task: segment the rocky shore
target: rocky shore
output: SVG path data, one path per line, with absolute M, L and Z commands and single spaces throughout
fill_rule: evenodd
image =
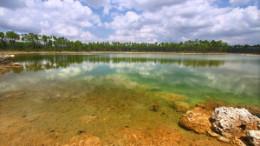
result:
M 11 71 L 12 69 L 14 72 L 18 72 L 16 71 L 20 72 L 18 70 L 22 69 L 23 67 L 22 65 L 17 63 L 14 63 L 9 59 L 14 57 L 14 55 L 1 55 L 0 58 L 0 74 L 4 74 Z
M 260 118 L 250 113 L 247 109 L 243 108 L 238 108 L 221 106 L 220 108 L 218 104 L 211 104 L 207 103 L 205 104 L 198 104 L 192 109 L 185 113 L 180 120 L 180 124 L 185 128 L 193 131 L 200 134 L 206 134 L 210 136 L 214 137 L 221 141 L 237 145 L 249 145 L 260 146 Z
M 200 103 L 190 110 L 185 113 L 180 120 L 180 124 L 185 128 L 193 131 L 199 134 L 209 135 L 208 136 L 213 139 L 215 138 L 224 143 L 220 145 L 228 144 L 226 145 L 253 146 L 260 146 L 260 119 L 256 116 L 252 114 L 245 108 L 240 108 L 228 107 L 228 105 L 224 106 L 221 103 L 211 102 L 208 103 Z M 114 137 L 114 141 L 111 142 L 120 145 L 193 145 L 191 146 L 207 145 L 211 142 L 215 142 L 212 140 L 207 142 L 204 140 L 196 140 L 192 142 L 185 137 L 178 131 L 167 127 L 161 127 L 159 126 L 145 131 L 134 129 L 128 127 L 121 130 L 118 137 Z M 89 145 L 102 145 L 103 141 L 97 137 L 87 134 L 85 135 L 79 136 L 72 139 L 67 145 L 78 145 L 82 144 Z M 152 111 L 157 112 L 160 107 L 156 104 L 151 106 L 150 109 Z M 259 114 L 257 109 L 246 107 L 252 111 Z M 174 103 L 175 111 L 180 111 L 176 103 Z M 170 94 L 166 96 L 173 96 L 179 99 L 182 99 L 178 96 Z M 211 143 L 211 145 L 218 145 L 215 143 Z

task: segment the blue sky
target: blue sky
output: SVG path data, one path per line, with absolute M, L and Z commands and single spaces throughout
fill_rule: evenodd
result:
M 0 0 L 0 31 L 5 32 L 11 30 L 21 33 L 27 33 L 31 32 L 40 34 L 60 36 L 64 36 L 71 40 L 80 40 L 84 42 L 100 41 L 139 42 L 176 42 L 199 39 L 216 40 L 222 40 L 231 44 L 260 44 L 260 13 L 258 0 Z

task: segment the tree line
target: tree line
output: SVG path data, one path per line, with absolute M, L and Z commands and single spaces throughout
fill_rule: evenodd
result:
M 193 40 L 195 41 L 190 40 L 183 42 L 176 43 L 172 42 L 150 43 L 141 43 L 129 42 L 125 43 L 115 42 L 95 42 L 83 43 L 79 40 L 75 41 L 71 41 L 64 37 L 61 37 L 42 35 L 32 33 L 24 34 L 19 34 L 13 31 L 9 31 L 5 33 L 0 31 L 0 50 L 3 51 L 64 51 L 130 51 L 137 52 L 135 51 L 152 52 L 184 52 L 207 53 L 251 53 L 260 54 L 260 44 L 254 45 L 230 45 L 220 40 L 210 40 L 212 41 L 204 40 Z

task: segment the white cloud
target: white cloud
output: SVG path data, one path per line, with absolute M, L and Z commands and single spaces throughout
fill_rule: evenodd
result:
M 82 40 L 84 42 L 98 41 L 102 39 L 100 39 L 94 35 L 87 31 L 88 32 L 82 32 L 80 36 L 80 39 L 78 40 Z
M 157 41 L 157 35 L 152 32 L 153 30 L 153 26 L 149 26 L 144 24 L 143 20 L 145 20 L 147 19 L 143 16 L 136 13 L 132 11 L 128 11 L 124 16 L 122 15 L 117 16 L 115 17 L 113 22 L 109 23 L 105 23 L 105 26 L 108 28 L 114 29 L 115 30 L 115 34 L 109 36 L 108 40 L 112 41 L 129 42 L 129 41 L 136 42 L 140 42 L 144 41 L 149 42 L 153 42 Z
M 145 42 L 166 41 L 181 41 L 189 39 L 215 39 L 219 40 L 221 39 L 232 44 L 237 43 L 243 44 L 245 43 L 254 44 L 259 43 L 260 33 L 260 10 L 255 6 L 249 6 L 245 8 L 233 8 L 231 7 L 219 8 L 213 5 L 211 1 L 203 0 L 199 0 L 197 1 L 188 1 L 181 3 L 177 3 L 167 6 L 162 4 L 161 9 L 154 11 L 145 11 L 142 13 L 138 13 L 129 11 L 124 15 L 118 15 L 114 17 L 113 21 L 109 23 L 105 23 L 105 27 L 116 30 L 114 34 L 110 35 L 109 40 L 112 41 L 132 41 Z
M 86 32 L 91 38 L 95 38 L 91 33 L 84 30 L 94 26 L 101 26 L 102 24 L 98 15 L 94 14 L 90 8 L 82 5 L 79 1 L 69 0 L 59 1 L 61 0 L 51 0 L 47 1 L 35 0 L 36 1 L 29 0 L 25 0 L 26 7 L 18 9 L 13 10 L 5 7 L 0 7 L 0 11 L 3 12 L 1 16 L 0 29 L 9 30 L 14 30 L 22 32 L 28 32 L 39 33 L 49 35 L 65 36 L 73 40 L 79 39 L 80 40 L 85 40 Z
M 260 36 L 260 13 L 256 0 L 230 0 L 230 5 L 218 7 L 215 0 L 164 0 L 160 1 L 156 0 L 89 0 L 26 0 L 22 1 L 20 0 L 8 1 L 0 0 L 0 31 L 13 30 L 21 32 L 31 32 L 49 35 L 65 36 L 72 40 L 93 41 L 150 42 L 172 41 L 177 42 L 192 39 L 222 40 L 232 44 L 258 44 Z M 104 36 L 97 36 L 93 35 L 94 29 L 97 34 Z M 112 29 L 112 31 L 103 31 L 104 27 L 108 29 Z M 234 7 L 232 6 L 243 4 L 243 7 Z M 100 8 L 104 8 L 103 9 L 103 14 L 100 14 Z

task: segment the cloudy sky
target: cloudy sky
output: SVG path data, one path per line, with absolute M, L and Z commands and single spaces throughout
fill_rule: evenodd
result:
M 222 40 L 231 44 L 260 44 L 260 19 L 259 0 L 0 0 L 0 31 L 5 32 L 11 30 L 21 33 L 28 33 L 30 32 L 49 35 L 64 36 L 71 40 L 80 40 L 84 42 L 95 41 L 113 41 L 126 42 L 130 41 L 139 42 L 175 42 L 198 39 L 217 40 Z

